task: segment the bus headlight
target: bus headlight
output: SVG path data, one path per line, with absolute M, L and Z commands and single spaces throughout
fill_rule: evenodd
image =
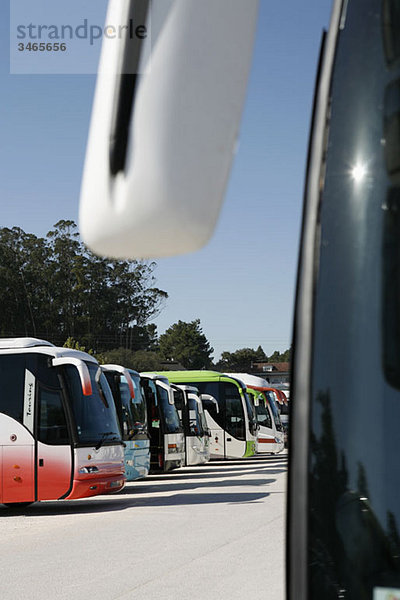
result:
M 98 468 L 95 466 L 86 466 L 80 468 L 79 471 L 80 474 L 88 474 L 98 472 Z

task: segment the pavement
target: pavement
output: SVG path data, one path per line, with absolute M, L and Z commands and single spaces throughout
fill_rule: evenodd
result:
M 284 550 L 287 456 L 286 452 L 277 456 L 259 456 L 239 461 L 214 462 L 198 467 L 187 467 L 168 474 L 152 475 L 142 481 L 129 483 L 120 494 L 75 501 L 59 501 L 38 503 L 19 511 L 0 506 L 0 600 L 83 600 L 92 596 L 98 600 L 173 600 L 224 600 L 263 599 L 284 600 Z

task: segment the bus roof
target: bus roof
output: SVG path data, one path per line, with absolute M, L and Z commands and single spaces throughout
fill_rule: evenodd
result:
M 228 380 L 232 380 L 236 383 L 242 383 L 236 377 L 215 371 L 199 370 L 187 370 L 183 371 L 165 371 L 159 372 L 168 378 L 171 382 L 176 383 L 185 383 L 187 382 L 194 383 L 198 381 L 200 382 L 215 381 Z
M 99 363 L 94 357 L 87 353 L 79 350 L 61 347 L 57 347 L 47 341 L 33 338 L 2 338 L 0 341 L 0 355 L 9 354 L 39 353 L 48 355 L 57 358 L 68 357 L 80 359 L 87 362 Z
M 195 393 L 193 394 L 198 394 L 199 390 L 195 387 L 190 385 L 173 383 L 171 382 L 172 387 L 175 387 L 180 389 L 186 392 Z
M 234 377 L 241 380 L 246 386 L 256 389 L 257 388 L 261 390 L 268 389 L 266 388 L 271 388 L 271 385 L 263 378 L 245 373 L 228 373 L 227 375 Z
M 140 376 L 139 372 L 133 369 L 127 368 L 129 369 L 127 369 L 130 374 L 135 377 L 140 377 Z
M 45 340 L 34 338 L 28 337 L 20 338 L 0 338 L 0 349 L 23 348 L 35 347 L 40 346 L 49 346 L 54 347 L 53 344 Z
M 156 381 L 157 380 L 161 381 L 168 384 L 170 383 L 167 377 L 163 374 L 151 372 L 141 372 L 139 377 L 142 377 Z

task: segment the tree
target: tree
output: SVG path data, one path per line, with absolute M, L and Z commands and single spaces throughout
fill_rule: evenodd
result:
M 261 346 L 256 350 L 249 348 L 243 348 L 231 353 L 226 351 L 221 354 L 221 359 L 216 365 L 217 369 L 223 372 L 247 372 L 251 370 L 253 363 L 261 360 L 265 360 L 266 358 Z
M 262 345 L 259 345 L 255 352 L 256 352 L 256 362 L 262 362 L 267 360 L 268 358 L 263 349 L 261 346 Z
M 135 352 L 131 350 L 123 348 L 118 348 L 106 352 L 99 361 L 102 364 L 117 364 L 140 372 L 145 371 L 158 371 L 163 369 L 162 361 L 159 355 L 154 352 L 147 352 L 143 350 L 139 350 Z
M 166 360 L 174 360 L 180 362 L 186 369 L 199 369 L 208 368 L 211 364 L 213 349 L 210 345 L 200 326 L 200 318 L 190 322 L 179 321 L 171 326 L 165 333 L 160 336 L 159 341 L 160 354 Z
M 11 332 L 15 335 L 39 335 L 39 332 L 47 331 L 49 323 L 48 283 L 49 277 L 49 252 L 44 239 L 26 233 L 17 226 L 11 229 L 5 228 L 0 229 L 0 300 L 2 308 L 0 315 L 0 330 L 3 335 Z
M 276 351 L 268 358 L 268 362 L 290 362 L 291 358 L 291 349 L 292 348 L 288 349 L 282 353 L 278 351 Z
M 68 336 L 78 340 L 86 347 L 93 348 L 96 353 L 119 346 L 134 350 L 157 349 L 156 327 L 148 322 L 159 313 L 168 294 L 155 286 L 155 262 L 110 260 L 96 256 L 87 249 L 80 240 L 75 222 L 61 219 L 44 238 L 39 238 L 16 227 L 0 229 L 0 300 L 2 308 L 0 315 L 0 333 L 5 336 L 28 336 L 43 337 L 61 346 Z

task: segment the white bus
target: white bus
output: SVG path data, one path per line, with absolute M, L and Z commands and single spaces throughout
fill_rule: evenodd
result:
M 174 403 L 174 395 L 167 378 L 153 373 L 141 373 L 141 381 L 146 399 L 148 415 L 148 425 L 150 437 L 150 470 L 168 471 L 185 465 L 185 440 L 177 409 Z
M 258 427 L 253 407 L 246 393 L 245 385 L 237 379 L 214 371 L 188 370 L 186 371 L 167 371 L 163 372 L 170 382 L 177 384 L 186 384 L 197 388 L 205 410 L 207 422 L 212 434 L 210 440 L 211 459 L 224 459 L 247 458 L 255 454 Z

